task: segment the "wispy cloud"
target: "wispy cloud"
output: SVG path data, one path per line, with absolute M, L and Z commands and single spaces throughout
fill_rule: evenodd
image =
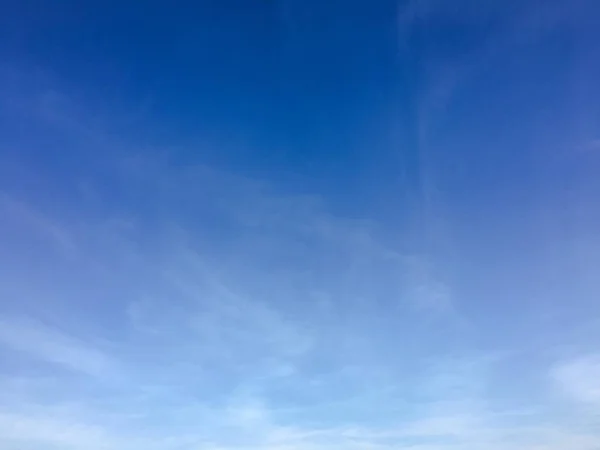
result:
M 58 419 L 46 416 L 37 417 L 29 415 L 21 415 L 10 413 L 0 412 L 0 443 L 7 448 L 46 448 L 60 448 L 78 450 L 85 448 L 92 449 L 107 449 L 116 448 L 120 445 L 113 437 L 100 427 L 92 425 L 83 425 L 74 419 L 71 421 Z
M 17 227 L 21 230 L 28 229 L 34 234 L 46 239 L 60 251 L 69 256 L 73 255 L 77 247 L 73 238 L 63 226 L 44 215 L 31 208 L 25 203 L 12 196 L 0 191 L 0 213 L 4 219 L 5 224 L 11 224 Z
M 102 352 L 76 338 L 71 337 L 64 333 L 46 326 L 34 320 L 2 316 L 0 320 L 0 343 L 9 349 L 26 355 L 39 362 L 54 364 L 62 368 L 100 378 L 109 378 L 114 376 L 117 370 L 114 361 Z
M 60 135 L 76 136 L 77 145 L 117 146 L 123 153 L 98 152 L 102 174 L 87 166 L 60 179 L 42 180 L 71 193 L 64 212 L 45 200 L 7 191 L 0 196 L 1 213 L 12 225 L 10 236 L 0 235 L 0 244 L 19 242 L 43 280 L 43 289 L 34 290 L 1 273 L 2 288 L 9 287 L 16 299 L 0 316 L 0 380 L 12 391 L 0 409 L 0 443 L 7 448 L 129 450 L 278 450 L 380 449 L 460 450 L 598 450 L 599 434 L 555 418 L 563 406 L 522 410 L 522 404 L 538 400 L 528 391 L 543 385 L 548 373 L 568 398 L 595 408 L 600 400 L 597 355 L 565 360 L 553 368 L 527 361 L 527 370 L 503 360 L 495 344 L 503 335 L 511 353 L 523 351 L 509 330 L 487 323 L 465 337 L 466 310 L 486 309 L 469 297 L 472 292 L 455 285 L 448 262 L 411 241 L 411 233 L 383 231 L 376 218 L 344 217 L 331 212 L 326 197 L 288 192 L 266 181 L 203 165 L 177 165 L 160 156 L 160 149 L 140 157 L 136 148 L 87 124 L 85 113 L 75 114 L 60 105 L 66 98 L 57 93 L 20 105 L 36 104 L 35 116 Z M 442 109 L 456 82 L 450 69 L 450 80 L 433 81 L 432 94 Z M 14 265 L 10 255 L 0 254 L 0 263 L 25 279 L 35 281 L 29 264 Z M 413 2 L 406 21 L 417 20 L 439 6 Z M 54 310 L 53 321 L 41 320 L 39 310 Z M 44 382 L 27 378 L 37 372 Z M 27 297 L 27 309 L 17 303 Z M 521 369 L 531 378 L 521 381 Z
M 574 400 L 586 404 L 600 407 L 600 355 L 586 355 L 559 363 L 553 370 L 552 373 L 554 380 L 565 394 L 569 396 Z

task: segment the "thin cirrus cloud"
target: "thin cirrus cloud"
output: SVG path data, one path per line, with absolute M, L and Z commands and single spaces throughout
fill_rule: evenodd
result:
M 433 61 L 416 106 L 424 192 L 397 208 L 412 220 L 395 220 L 395 214 L 337 207 L 327 190 L 293 188 L 270 178 L 203 161 L 203 144 L 186 145 L 190 163 L 181 163 L 159 144 L 148 149 L 148 140 L 119 133 L 118 110 L 108 118 L 96 113 L 94 101 L 75 97 L 72 88 L 27 71 L 1 70 L 3 98 L 0 113 L 14 124 L 0 144 L 0 448 L 48 450 L 268 450 L 395 449 L 432 450 L 597 450 L 600 446 L 597 424 L 600 375 L 592 321 L 598 312 L 593 267 L 595 239 L 590 215 L 567 216 L 560 191 L 555 198 L 542 176 L 525 185 L 516 170 L 510 187 L 491 187 L 489 165 L 505 163 L 489 141 L 491 164 L 470 153 L 444 172 L 435 163 L 443 130 L 438 124 L 460 96 L 481 81 L 497 57 L 525 37 L 532 41 L 578 14 L 575 10 L 563 19 L 557 2 L 539 21 L 527 6 L 470 54 L 449 63 L 442 57 Z M 477 2 L 460 2 L 469 6 L 468 16 L 440 2 L 411 2 L 399 20 L 405 31 L 450 14 L 454 24 L 490 17 Z M 466 135 L 447 135 L 448 154 L 480 135 L 469 125 Z M 587 201 L 593 183 L 572 186 Z M 469 190 L 468 201 L 451 197 L 463 188 Z M 572 158 L 593 158 L 592 152 L 573 152 Z M 476 178 L 483 195 L 467 183 L 470 176 Z M 453 170 L 462 171 L 460 180 L 453 179 Z M 568 231 L 581 230 L 581 241 Z
M 576 401 L 593 406 L 600 407 L 600 359 L 599 355 L 585 355 L 560 363 L 554 368 L 553 375 L 554 379 L 564 392 L 564 393 Z
M 366 224 L 334 217 L 323 208 L 318 199 L 279 195 L 248 179 L 202 167 L 186 174 L 159 167 L 167 193 L 154 186 L 156 197 L 169 196 L 167 203 L 199 198 L 234 231 L 234 250 L 214 242 L 213 228 L 192 230 L 186 214 L 173 209 L 158 232 L 150 235 L 136 215 L 123 220 L 117 214 L 99 219 L 56 212 L 47 213 L 13 193 L 3 193 L 4 237 L 18 255 L 11 270 L 18 277 L 2 279 L 5 298 L 0 344 L 16 372 L 8 374 L 7 383 L 20 387 L 5 399 L 0 437 L 7 444 L 81 449 L 88 440 L 93 448 L 153 448 L 158 441 L 174 449 L 210 445 L 216 448 L 323 447 L 357 439 L 336 436 L 342 431 L 284 424 L 281 416 L 301 416 L 300 422 L 307 421 L 311 410 L 323 415 L 347 405 L 345 389 L 353 392 L 359 404 L 366 398 L 361 388 L 382 380 L 393 388 L 389 375 L 363 361 L 375 347 L 370 338 L 350 328 L 352 323 L 340 323 L 340 297 L 349 308 L 365 308 L 360 299 L 375 283 L 395 287 L 394 275 L 414 263 L 375 238 Z M 34 389 L 22 379 L 26 367 L 33 367 L 48 380 Z M 188 182 L 198 182 L 212 197 L 190 196 Z M 308 263 L 280 259 L 288 252 L 308 256 Z M 311 391 L 298 407 L 284 396 L 301 397 L 307 385 Z M 384 264 L 396 266 L 395 272 L 378 274 L 375 267 Z M 286 301 L 296 298 L 305 302 L 297 309 L 286 308 Z M 28 269 L 38 281 L 37 286 L 23 284 Z M 276 406 L 266 398 L 284 395 Z M 366 284 L 356 277 L 370 270 Z M 121 170 L 121 161 L 115 161 L 115 174 Z M 61 414 L 48 419 L 59 407 Z
M 156 190 L 156 198 L 167 198 L 169 217 L 154 231 L 145 230 L 141 216 L 91 218 L 57 212 L 51 218 L 15 195 L 3 194 L 6 238 L 19 248 L 33 247 L 33 253 L 15 262 L 23 271 L 32 257 L 53 263 L 54 276 L 48 278 L 45 266 L 34 268 L 42 286 L 32 291 L 15 280 L 3 279 L 4 292 L 37 296 L 27 300 L 27 311 L 16 315 L 19 298 L 14 297 L 3 314 L 0 341 L 3 354 L 35 365 L 47 380 L 33 390 L 16 368 L 4 379 L 17 389 L 4 399 L 0 419 L 0 439 L 7 448 L 130 449 L 247 449 L 414 448 L 419 450 L 526 448 L 559 448 L 566 442 L 578 450 L 594 449 L 599 441 L 589 432 L 548 424 L 549 419 L 538 411 L 498 405 L 489 394 L 494 371 L 510 360 L 511 352 L 497 357 L 469 355 L 454 359 L 442 354 L 410 354 L 396 361 L 382 344 L 390 335 L 385 321 L 379 323 L 375 306 L 362 303 L 361 297 L 382 287 L 398 297 L 384 306 L 399 315 L 394 322 L 407 328 L 404 338 L 424 338 L 443 322 L 463 326 L 465 321 L 448 285 L 436 280 L 425 255 L 406 255 L 375 236 L 370 224 L 339 218 L 329 214 L 318 199 L 285 197 L 250 180 L 203 167 L 182 173 L 150 163 L 161 172 L 162 187 L 153 187 L 148 180 L 132 179 Z M 215 229 L 192 228 L 186 212 L 171 207 L 171 203 L 189 201 L 192 179 L 212 193 L 200 199 L 233 230 L 234 248 L 215 242 Z M 578 400 L 596 401 L 592 359 L 566 361 L 549 373 Z M 56 298 L 66 299 L 50 314 L 44 296 Z M 301 264 L 281 258 L 294 251 L 306 257 Z M 421 321 L 425 331 L 409 327 L 411 321 Z M 84 299 L 90 283 L 96 294 Z M 115 173 L 122 169 L 121 162 L 115 161 Z M 379 268 L 394 266 L 392 274 Z M 406 370 L 406 357 L 414 367 Z M 52 327 L 44 318 L 53 317 Z
M 35 359 L 55 365 L 65 369 L 96 377 L 108 377 L 113 375 L 116 370 L 114 362 L 101 352 L 91 348 L 78 340 L 51 329 L 39 323 L 8 316 L 3 318 L 0 322 L 0 342 L 7 348 L 30 356 Z

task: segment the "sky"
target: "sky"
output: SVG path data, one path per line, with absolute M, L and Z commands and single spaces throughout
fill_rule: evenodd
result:
M 3 1 L 0 6 L 0 448 L 15 450 L 600 450 L 600 29 L 600 5 L 592 0 L 269 0 L 199 0 L 195 2 Z

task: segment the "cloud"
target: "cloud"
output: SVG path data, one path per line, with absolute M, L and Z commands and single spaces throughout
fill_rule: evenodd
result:
M 11 350 L 23 353 L 39 361 L 54 364 L 69 370 L 99 378 L 112 378 L 116 372 L 116 365 L 112 359 L 100 351 L 77 339 L 30 319 L 2 316 L 0 320 L 0 343 Z
M 459 0 L 450 2 L 441 0 L 411 0 L 400 3 L 397 22 L 399 47 L 402 53 L 418 48 L 419 54 L 414 70 L 419 71 L 417 95 L 413 105 L 418 119 L 417 134 L 421 155 L 425 164 L 430 165 L 433 159 L 429 155 L 437 146 L 436 137 L 437 125 L 442 122 L 452 104 L 461 94 L 472 95 L 471 87 L 483 71 L 488 70 L 493 62 L 505 57 L 506 53 L 522 46 L 528 46 L 539 42 L 558 30 L 576 30 L 583 33 L 587 22 L 586 16 L 593 2 L 589 0 L 577 0 L 568 5 L 564 0 L 528 1 L 513 4 L 488 0 Z M 479 36 L 474 45 L 467 47 L 458 44 L 452 50 L 431 30 L 452 29 L 456 33 L 467 35 L 474 32 Z M 433 168 L 429 166 L 428 171 L 433 173 Z
M 287 320 L 271 305 L 258 299 L 253 299 L 237 292 L 235 280 L 227 272 L 218 277 L 197 253 L 183 250 L 182 265 L 177 273 L 170 272 L 168 277 L 179 291 L 192 301 L 197 310 L 192 324 L 197 333 L 215 345 L 218 341 L 231 347 L 240 346 L 260 346 L 273 355 L 291 356 L 304 353 L 310 348 L 311 340 L 307 333 L 298 326 Z
M 555 420 L 547 410 L 525 415 L 510 402 L 518 367 L 505 378 L 495 372 L 498 358 L 485 333 L 478 342 L 453 346 L 449 334 L 439 335 L 442 324 L 458 320 L 461 300 L 442 261 L 425 251 L 405 252 L 402 230 L 388 239 L 375 220 L 341 217 L 328 210 L 326 198 L 284 191 L 266 182 L 202 165 L 177 166 L 157 156 L 119 158 L 99 152 L 114 184 L 107 188 L 104 177 L 83 169 L 88 194 L 72 195 L 67 214 L 39 206 L 42 199 L 19 200 L 11 191 L 0 199 L 20 232 L 14 235 L 27 246 L 31 236 L 41 236 L 64 251 L 79 255 L 74 263 L 32 247 L 32 260 L 44 261 L 39 270 L 46 278 L 45 289 L 29 297 L 27 312 L 0 315 L 0 353 L 28 360 L 27 368 L 0 366 L 1 371 L 43 372 L 49 381 L 38 384 L 15 378 L 5 384 L 15 391 L 0 413 L 0 441 L 6 448 L 134 450 L 327 450 L 336 449 L 489 450 L 600 449 L 598 435 Z M 594 356 L 561 363 L 554 371 L 555 380 L 572 399 L 596 405 L 598 364 Z M 90 131 L 77 138 L 103 143 L 108 139 L 73 118 L 50 121 L 62 134 L 82 129 Z M 56 309 L 54 326 L 35 319 L 37 310 Z M 61 180 L 70 190 L 81 180 L 66 176 Z M 28 291 L 22 286 L 13 286 L 21 299 Z M 64 263 L 69 277 L 55 276 Z M 75 322 L 85 334 L 64 325 Z M 68 308 L 54 308 L 58 297 Z M 521 393 L 520 402 L 535 401 Z M 25 267 L 22 278 L 32 278 Z
M 77 246 L 73 237 L 65 227 L 46 216 L 31 208 L 27 204 L 8 194 L 0 191 L 0 210 L 8 222 L 16 225 L 22 234 L 24 228 L 46 239 L 64 254 L 71 256 L 76 253 Z
M 600 407 L 600 355 L 586 355 L 570 360 L 562 362 L 555 367 L 552 372 L 552 376 L 554 380 L 565 394 L 569 396 L 574 400 L 586 404 Z
M 92 449 L 97 450 L 119 448 L 118 442 L 102 428 L 92 425 L 84 425 L 74 420 L 62 420 L 47 416 L 39 417 L 28 415 L 21 415 L 12 413 L 0 412 L 0 442 L 4 448 L 60 448 L 72 450 Z

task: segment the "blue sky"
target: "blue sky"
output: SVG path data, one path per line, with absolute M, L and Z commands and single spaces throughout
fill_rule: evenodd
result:
M 600 8 L 591 0 L 451 1 L 276 0 L 201 2 L 3 2 L 0 15 L 0 447 L 9 450 L 359 450 L 597 450 L 600 445 L 600 174 Z

